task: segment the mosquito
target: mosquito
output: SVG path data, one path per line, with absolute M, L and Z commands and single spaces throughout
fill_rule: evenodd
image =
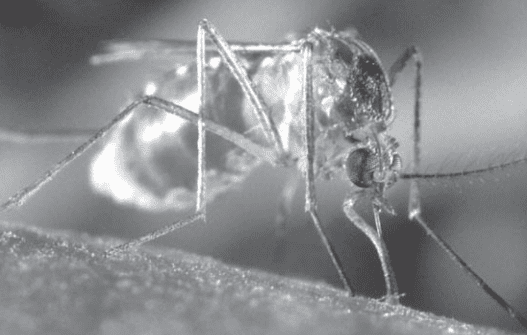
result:
M 385 302 L 399 305 L 399 292 L 382 233 L 380 213 L 395 214 L 384 192 L 399 179 L 410 179 L 409 216 L 493 299 L 527 330 L 527 320 L 486 283 L 445 241 L 431 230 L 422 216 L 418 180 L 474 175 L 523 163 L 527 158 L 460 173 L 420 174 L 420 132 L 422 57 L 417 47 L 408 47 L 387 72 L 373 49 L 359 38 L 355 30 L 335 31 L 316 28 L 304 36 L 277 44 L 227 42 L 214 26 L 205 19 L 198 24 L 197 41 L 160 40 L 138 41 L 109 41 L 105 53 L 91 57 L 94 65 L 131 60 L 163 59 L 173 61 L 184 55 L 196 54 L 196 61 L 176 66 L 159 82 L 148 85 L 145 94 L 132 102 L 107 124 L 33 183 L 22 189 L 0 206 L 4 211 L 21 205 L 67 165 L 111 131 L 111 138 L 92 165 L 92 182 L 96 189 L 122 202 L 153 210 L 195 206 L 194 214 L 106 251 L 107 255 L 124 252 L 195 222 L 206 219 L 206 204 L 239 184 L 259 164 L 266 163 L 298 170 L 305 179 L 305 208 L 346 290 L 353 296 L 356 291 L 346 275 L 339 257 L 327 235 L 318 213 L 315 180 L 341 178 L 349 180 L 350 190 L 341 207 L 349 221 L 365 234 L 374 246 L 381 263 L 386 289 Z M 412 60 L 415 67 L 415 88 L 413 154 L 410 173 L 401 173 L 402 161 L 397 151 L 399 143 L 387 133 L 395 117 L 391 89 L 398 75 Z M 81 129 L 52 134 L 3 132 L 4 140 L 36 140 L 86 136 Z M 355 211 L 354 206 L 361 199 L 369 200 L 374 217 L 375 230 Z M 292 177 L 282 192 L 282 213 L 287 215 L 297 183 Z M 171 177 L 173 170 L 189 171 L 197 164 L 196 183 Z M 206 158 L 206 151 L 217 159 Z M 191 145 L 197 141 L 197 150 Z

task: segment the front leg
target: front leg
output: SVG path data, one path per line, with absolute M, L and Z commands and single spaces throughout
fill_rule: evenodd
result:
M 385 280 L 386 290 L 386 294 L 385 301 L 391 304 L 398 304 L 399 302 L 398 289 L 394 272 L 391 266 L 387 248 L 383 240 L 371 226 L 354 210 L 353 207 L 357 199 L 365 193 L 360 191 L 354 194 L 344 201 L 343 206 L 343 210 L 349 220 L 367 236 L 373 244 L 379 256 Z M 376 218 L 378 221 L 378 211 L 374 205 L 373 208 Z

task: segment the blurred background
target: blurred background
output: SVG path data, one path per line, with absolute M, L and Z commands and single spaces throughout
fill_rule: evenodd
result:
M 107 0 L 103 1 L 25 0 L 0 10 L 0 104 L 1 126 L 12 128 L 100 127 L 110 120 L 146 83 L 139 64 L 114 65 L 93 69 L 87 62 L 100 40 L 115 38 L 165 38 L 194 39 L 200 18 L 208 18 L 229 40 L 280 41 L 290 32 L 318 27 L 343 29 L 352 25 L 377 52 L 387 68 L 410 45 L 418 45 L 424 54 L 423 131 L 423 165 L 429 172 L 445 172 L 480 167 L 525 155 L 527 115 L 527 4 L 523 1 L 459 1 L 273 0 L 252 3 L 238 0 L 158 1 Z M 521 166 L 509 170 L 463 180 L 422 184 L 424 217 L 486 281 L 520 311 L 527 315 L 527 171 Z M 188 227 L 155 243 L 211 256 L 233 264 L 340 285 L 334 269 L 303 210 L 303 189 L 297 192 L 282 259 L 278 263 L 272 258 L 276 242 L 273 226 L 277 206 L 276 201 L 287 172 L 263 166 L 240 187 L 208 207 L 209 222 Z M 407 220 L 408 182 L 401 181 L 388 192 L 398 216 L 381 218 L 404 304 L 420 309 L 470 322 L 516 330 L 522 329 L 423 234 L 419 227 Z M 149 213 L 95 194 L 89 186 L 89 164 L 97 149 L 91 150 L 69 167 L 22 208 L 2 214 L 2 218 L 50 228 L 73 229 L 91 234 L 127 238 L 137 237 L 177 219 L 183 213 Z M 384 292 L 382 274 L 374 250 L 360 232 L 348 225 L 340 207 L 348 188 L 346 182 L 318 183 L 320 214 L 355 286 L 363 296 L 381 297 Z M 78 145 L 74 144 L 20 145 L 0 143 L 0 199 L 5 199 L 29 183 Z M 390 133 L 400 141 L 404 162 L 410 162 L 414 68 L 410 68 L 401 75 L 394 92 L 398 117 Z M 372 223 L 367 206 L 360 211 Z

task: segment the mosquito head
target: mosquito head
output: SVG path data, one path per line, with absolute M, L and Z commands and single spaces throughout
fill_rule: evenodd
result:
M 388 187 L 396 181 L 397 175 L 402 165 L 401 156 L 395 151 L 398 145 L 394 138 L 385 135 L 385 138 L 378 138 L 378 141 L 372 142 L 372 145 L 353 149 L 348 155 L 346 162 L 346 170 L 348 177 L 353 184 L 361 188 L 370 188 L 380 184 Z

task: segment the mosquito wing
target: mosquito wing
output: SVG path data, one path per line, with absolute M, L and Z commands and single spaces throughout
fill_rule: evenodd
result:
M 197 127 L 193 124 L 175 116 L 140 106 L 129 118 L 120 124 L 94 160 L 91 167 L 91 182 L 96 191 L 108 195 L 118 202 L 130 204 L 151 211 L 182 210 L 194 205 L 196 194 L 197 160 Z M 256 121 L 247 115 L 247 105 L 240 87 L 227 68 L 218 57 L 209 57 L 206 72 L 207 79 L 206 100 L 209 113 L 207 117 L 239 133 L 253 133 L 257 125 Z M 260 163 L 258 159 L 246 153 L 235 145 L 209 133 L 206 142 L 207 188 L 207 201 L 210 201 L 241 183 L 253 168 Z M 198 100 L 196 72 L 197 66 L 195 61 L 188 62 L 189 57 L 169 49 L 168 55 L 173 56 L 174 62 L 156 81 L 147 84 L 146 93 L 174 102 L 192 111 L 197 111 Z M 95 56 L 93 64 L 100 64 L 128 59 L 137 60 L 152 56 L 164 46 L 156 41 L 150 42 L 110 42 L 107 47 L 108 54 Z M 243 58 L 244 65 L 249 72 L 254 72 L 259 63 L 260 56 L 253 54 Z M 250 135 L 256 142 L 262 136 Z M 186 59 L 187 63 L 177 63 L 178 59 Z
M 154 40 L 111 40 L 109 41 L 104 41 L 100 43 L 100 53 L 91 57 L 90 62 L 94 65 L 98 65 L 126 61 L 153 60 L 168 60 L 172 61 L 180 59 L 186 55 L 195 55 L 196 51 L 196 41 L 190 41 Z
M 105 41 L 100 43 L 100 53 L 91 57 L 90 62 L 95 65 L 127 61 L 152 60 L 165 60 L 172 61 L 185 58 L 188 59 L 187 55 L 196 56 L 196 41 L 151 39 L 147 40 L 129 40 L 123 39 Z M 278 43 L 273 43 L 271 47 L 267 44 L 244 42 L 229 42 L 230 48 L 239 55 L 242 54 L 254 61 L 256 58 L 286 51 L 285 47 L 289 46 L 290 42 Z M 206 52 L 217 54 L 217 49 L 208 44 L 206 44 Z

